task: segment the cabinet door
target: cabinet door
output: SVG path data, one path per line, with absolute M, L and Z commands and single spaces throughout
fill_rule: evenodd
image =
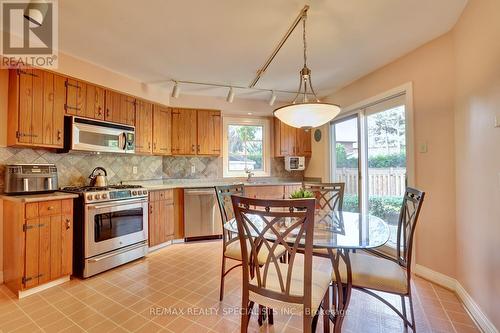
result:
M 197 154 L 204 155 L 220 155 L 220 121 L 221 119 L 219 111 L 202 110 L 198 110 L 197 117 Z
M 73 246 L 73 214 L 63 215 L 61 218 L 61 227 L 60 231 L 61 237 L 61 251 L 60 249 L 61 257 L 61 270 L 60 276 L 71 275 L 72 273 Z
M 297 129 L 296 128 L 296 133 L 297 135 L 296 140 L 296 144 L 297 150 L 296 155 L 301 156 L 305 156 L 310 157 L 312 152 L 311 143 L 311 130 Z
M 125 95 L 121 95 L 120 108 L 121 106 L 120 113 L 120 123 L 129 125 L 134 126 L 135 122 L 135 116 L 136 102 L 135 98 L 130 97 Z
M 35 219 L 26 220 L 25 225 L 25 269 L 24 274 L 25 282 L 22 289 L 30 288 L 38 285 L 39 263 L 40 238 L 39 234 L 39 230 L 38 226 L 40 222 L 39 218 Z
M 87 93 L 86 89 L 87 87 L 86 83 L 72 79 L 67 79 L 66 83 L 67 91 L 66 105 L 65 106 L 66 114 L 85 117 L 87 115 L 86 106 Z
M 33 84 L 34 78 L 36 74 L 30 69 L 23 70 L 18 70 L 17 74 L 19 82 L 19 96 L 18 129 L 16 135 L 18 143 L 32 143 L 31 136 L 32 131 L 31 124 L 32 126 L 33 103 Z
M 152 104 L 141 100 L 137 100 L 136 103 L 135 128 L 136 126 L 136 140 L 135 151 L 136 153 L 151 154 L 152 152 Z
M 174 206 L 173 202 L 168 202 L 167 200 L 166 204 L 165 217 L 165 233 L 167 237 L 166 240 L 170 240 L 173 236 L 175 231 L 175 223 L 174 210 Z
M 53 122 L 53 137 L 52 141 L 55 146 L 62 148 L 63 146 L 64 116 L 65 110 L 64 106 L 66 102 L 66 78 L 58 75 L 54 75 L 54 99 Z
M 86 117 L 94 119 L 104 120 L 104 89 L 100 87 L 91 84 L 87 84 L 86 87 Z
M 197 119 L 197 114 L 196 110 L 190 109 L 172 109 L 172 153 L 175 155 L 196 155 L 197 135 L 196 123 Z
M 38 284 L 42 284 L 51 280 L 51 221 L 54 217 L 45 216 L 39 218 L 39 223 L 38 227 L 39 235 L 39 261 Z
M 172 124 L 171 117 L 172 119 L 171 109 L 167 107 L 159 105 L 153 105 L 153 155 L 172 155 L 171 146 Z
M 148 238 L 150 247 L 157 245 L 157 212 L 156 201 L 150 201 L 149 204 L 148 228 L 148 234 L 149 232 Z
M 106 121 L 115 122 L 119 123 L 121 118 L 121 94 L 114 92 L 115 91 L 105 90 L 105 113 L 104 118 Z
M 62 258 L 61 253 L 62 255 L 62 218 L 59 214 L 50 218 L 50 252 L 51 256 L 50 265 L 50 278 L 55 279 L 61 276 Z

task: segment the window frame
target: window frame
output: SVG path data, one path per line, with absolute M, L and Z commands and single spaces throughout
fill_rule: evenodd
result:
M 228 133 L 229 125 L 235 125 L 246 126 L 244 125 L 262 126 L 263 130 L 262 136 L 263 150 L 263 170 L 259 170 L 253 171 L 255 177 L 270 177 L 271 151 L 271 136 L 270 119 L 265 118 L 230 117 L 223 117 L 223 178 L 230 178 L 245 177 L 248 175 L 243 171 L 229 171 L 229 152 Z

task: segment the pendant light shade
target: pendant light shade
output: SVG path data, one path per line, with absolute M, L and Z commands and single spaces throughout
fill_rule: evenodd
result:
M 317 102 L 312 103 L 299 103 L 286 105 L 275 110 L 274 115 L 283 122 L 288 125 L 294 127 L 307 129 L 321 126 L 336 117 L 340 113 L 340 109 L 339 105 Z
M 307 66 L 307 55 L 306 28 L 307 8 L 303 13 L 301 18 L 303 25 L 303 53 L 304 63 L 303 67 L 300 71 L 300 79 L 298 91 L 292 103 L 275 109 L 274 114 L 279 120 L 290 126 L 298 128 L 303 128 L 307 129 L 320 126 L 330 121 L 340 113 L 340 108 L 337 104 L 322 103 L 317 97 L 312 85 L 311 78 L 311 71 Z M 302 101 L 299 101 L 299 96 L 302 96 Z M 315 100 L 309 101 L 310 96 Z

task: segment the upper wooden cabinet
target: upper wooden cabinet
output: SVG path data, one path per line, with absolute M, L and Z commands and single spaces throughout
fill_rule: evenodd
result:
M 66 87 L 66 99 L 65 108 L 66 114 L 102 120 L 104 119 L 104 89 L 102 88 L 85 82 L 72 79 L 66 79 L 65 85 Z
M 51 148 L 63 148 L 63 137 L 64 107 L 66 95 L 65 79 L 52 73 L 36 69 L 9 70 L 8 143 L 9 146 L 33 146 Z
M 202 155 L 220 155 L 221 147 L 221 116 L 220 111 L 204 110 L 197 110 L 197 154 Z
M 136 139 L 135 150 L 136 153 L 147 154 L 151 154 L 153 150 L 152 139 L 153 132 L 152 128 L 153 120 L 153 104 L 142 100 L 136 100 L 135 117 L 135 135 Z
M 172 153 L 171 145 L 172 129 L 172 113 L 170 108 L 156 104 L 153 107 L 153 155 L 171 155 Z
M 136 102 L 135 98 L 113 91 L 109 90 L 105 90 L 105 106 L 104 119 L 107 121 L 119 123 L 133 126 L 135 122 L 135 116 Z
M 193 109 L 180 109 L 176 108 L 172 110 L 172 154 L 177 155 L 196 155 L 197 139 L 197 131 L 196 127 L 197 115 L 197 110 Z
M 177 155 L 211 155 L 218 156 L 221 152 L 221 116 L 220 111 L 212 110 L 178 109 L 172 109 L 172 154 Z
M 274 118 L 274 152 L 275 157 L 292 156 L 303 156 L 310 157 L 312 152 L 311 145 L 311 134 L 310 130 L 306 131 L 307 130 L 292 127 L 282 122 L 278 119 Z

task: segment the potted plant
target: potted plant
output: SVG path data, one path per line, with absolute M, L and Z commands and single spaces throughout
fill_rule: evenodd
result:
M 292 199 L 296 199 L 313 198 L 315 197 L 313 193 L 303 188 L 300 189 L 291 193 L 289 198 Z M 296 207 L 297 210 L 302 211 L 300 210 L 305 210 L 305 207 Z

